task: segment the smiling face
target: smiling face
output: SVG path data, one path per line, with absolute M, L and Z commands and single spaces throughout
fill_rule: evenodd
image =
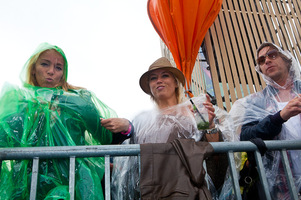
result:
M 172 73 L 167 70 L 162 69 L 158 69 L 150 73 L 149 78 L 149 84 L 151 92 L 152 95 L 157 102 L 160 101 L 167 101 L 171 99 L 177 101 L 176 93 L 175 91 L 178 86 L 177 87 L 177 82 Z
M 51 50 L 47 50 L 41 54 L 37 60 L 32 72 L 36 79 L 37 85 L 37 86 L 44 87 L 52 88 L 54 87 L 61 86 L 61 81 L 64 74 L 64 65 L 65 63 L 63 58 L 61 54 L 56 51 L 52 49 Z
M 265 75 L 269 77 L 280 85 L 283 85 L 288 77 L 288 72 L 289 68 L 288 65 L 281 56 L 277 56 L 276 58 L 271 58 L 267 56 L 266 55 L 264 63 L 261 64 L 260 67 L 261 72 Z M 257 57 L 264 56 L 270 51 L 274 49 L 268 46 L 260 50 Z

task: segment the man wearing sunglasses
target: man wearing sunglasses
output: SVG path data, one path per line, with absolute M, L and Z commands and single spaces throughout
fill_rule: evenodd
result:
M 240 134 L 240 141 L 248 141 L 257 138 L 264 140 L 301 140 L 301 94 L 300 68 L 299 64 L 290 52 L 284 50 L 272 43 L 264 42 L 257 50 L 256 71 L 261 75 L 267 86 L 263 90 L 236 101 L 231 108 L 230 114 L 233 118 L 237 134 Z M 280 152 L 266 152 L 263 159 L 272 199 L 290 199 L 289 192 L 280 157 Z M 301 151 L 288 151 L 288 155 L 293 175 L 296 185 L 298 191 L 300 191 L 301 183 Z M 258 199 L 264 199 L 262 192 Z M 255 182 L 259 188 L 259 182 Z

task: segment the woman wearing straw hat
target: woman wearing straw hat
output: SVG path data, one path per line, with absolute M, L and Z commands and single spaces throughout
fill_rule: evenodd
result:
M 116 112 L 103 103 L 91 92 L 80 87 L 73 86 L 67 83 L 68 65 L 65 54 L 61 48 L 47 43 L 42 43 L 28 60 L 24 66 L 21 76 L 23 87 L 6 84 L 0 97 L 0 147 L 24 147 L 57 146 L 96 145 L 110 144 L 115 141 L 120 142 L 128 137 L 130 124 L 128 120 L 117 117 Z M 69 199 L 69 161 L 65 159 L 40 160 L 37 188 L 37 199 Z M 0 182 L 0 199 L 29 199 L 31 168 L 32 162 L 27 160 L 11 160 L 2 162 Z M 75 171 L 75 191 L 76 199 L 103 199 L 101 182 L 104 172 L 104 158 L 76 158 Z M 121 134 L 123 131 L 126 135 Z
M 149 111 L 143 112 L 134 118 L 133 123 L 135 127 L 135 131 L 132 137 L 125 142 L 133 144 L 154 143 L 164 143 L 172 141 L 177 138 L 193 138 L 197 141 L 203 141 L 216 142 L 224 140 L 227 141 L 233 140 L 231 132 L 227 128 L 225 124 L 232 124 L 227 122 L 227 113 L 213 106 L 208 95 L 203 94 L 188 100 L 184 97 L 183 85 L 185 84 L 185 78 L 182 72 L 176 68 L 172 66 L 167 58 L 162 57 L 157 60 L 149 67 L 148 71 L 143 74 L 140 79 L 140 85 L 142 89 L 146 94 L 150 95 L 151 99 L 155 102 L 156 108 Z M 129 173 L 132 173 L 130 176 L 135 176 L 135 170 L 131 171 L 133 166 L 129 163 L 135 162 L 133 158 L 129 158 L 133 161 L 126 161 L 123 159 L 115 159 L 116 168 L 113 177 L 113 185 L 116 189 L 113 193 L 115 199 L 134 199 L 136 194 L 134 190 L 124 188 L 123 181 L 127 181 Z M 227 166 L 226 156 L 222 156 L 225 160 L 218 159 L 219 163 L 215 163 L 215 167 L 220 167 L 224 170 L 215 171 L 211 166 L 208 170 L 208 174 L 212 170 L 215 174 L 211 177 L 218 189 L 222 184 L 224 179 L 219 177 L 224 177 Z M 200 114 L 207 126 L 204 130 L 200 130 L 196 121 L 196 117 Z M 117 172 L 117 166 L 124 166 L 128 172 L 124 177 L 120 176 L 121 172 Z M 215 124 L 215 118 L 219 119 L 220 123 Z M 135 189 L 139 192 L 138 185 L 134 185 Z M 121 191 L 126 191 L 127 193 L 123 195 Z M 220 130 L 224 130 L 222 135 Z M 223 163 L 222 168 L 220 163 Z
M 189 138 L 193 137 L 198 141 L 202 135 L 203 132 L 198 130 L 197 126 L 195 126 L 195 119 L 192 110 L 193 106 L 190 101 L 186 101 L 184 96 L 183 87 L 185 84 L 185 78 L 182 72 L 176 68 L 172 66 L 168 59 L 164 57 L 162 57 L 157 60 L 149 67 L 148 71 L 143 74 L 140 79 L 140 86 L 144 92 L 150 96 L 157 106 L 157 109 L 150 111 L 159 114 L 155 115 L 152 113 L 142 113 L 134 119 L 139 127 L 133 139 L 134 143 L 164 142 L 168 142 L 176 138 Z M 203 115 L 209 123 L 208 129 L 213 133 L 218 133 L 217 128 L 215 128 L 214 120 L 215 116 L 215 110 L 208 95 L 201 95 L 201 96 L 192 100 L 195 105 L 202 106 L 207 112 L 201 114 Z M 151 126 L 147 127 L 138 121 L 151 117 L 154 116 L 161 118 L 160 120 L 156 119 L 157 123 L 152 124 L 148 123 Z M 210 141 L 218 141 L 218 134 L 210 134 L 210 137 L 206 138 Z M 169 126 L 166 124 L 161 124 L 160 122 L 168 122 L 168 121 L 179 126 Z M 154 133 L 150 134 L 150 128 L 154 129 Z M 212 136 L 216 136 L 213 139 Z M 179 130 L 174 130 L 175 128 Z

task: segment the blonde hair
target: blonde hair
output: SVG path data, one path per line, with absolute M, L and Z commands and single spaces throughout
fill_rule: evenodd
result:
M 54 50 L 59 53 L 62 57 L 64 57 L 60 52 L 55 49 L 46 49 L 46 50 L 39 52 L 32 56 L 27 63 L 27 67 L 25 83 L 35 86 L 39 86 L 39 84 L 38 84 L 35 76 L 33 73 L 34 68 L 35 70 L 36 63 L 38 59 L 41 55 L 43 53 L 50 50 Z M 67 91 L 70 89 L 84 89 L 84 88 L 76 86 L 74 86 L 70 84 L 66 81 L 66 74 L 65 74 L 67 70 L 63 70 L 63 74 L 62 78 L 60 82 L 60 86 L 61 86 L 63 90 Z M 65 59 L 64 68 L 67 67 L 66 62 L 66 60 Z

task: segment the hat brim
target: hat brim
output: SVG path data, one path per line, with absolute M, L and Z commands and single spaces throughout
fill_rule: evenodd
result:
M 165 69 L 171 72 L 180 82 L 184 87 L 185 83 L 185 77 L 183 73 L 178 69 L 174 67 L 160 67 L 146 72 L 141 76 L 139 81 L 141 89 L 146 93 L 150 95 L 151 93 L 149 85 L 149 74 L 154 71 L 158 69 Z

